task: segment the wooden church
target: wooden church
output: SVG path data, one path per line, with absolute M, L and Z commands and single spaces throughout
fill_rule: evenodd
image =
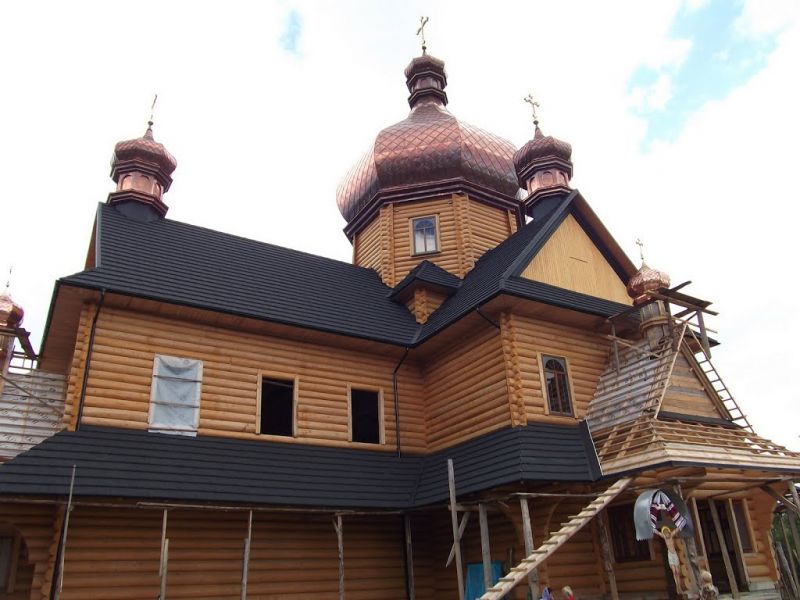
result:
M 148 127 L 144 136 L 115 145 L 111 175 L 117 187 L 98 208 L 85 266 L 56 282 L 40 353 L 29 346 L 18 306 L 5 295 L 0 300 L 3 364 L 0 439 L 0 600 L 306 599 L 395 600 L 535 598 L 568 585 L 580 599 L 697 597 L 701 569 L 710 571 L 719 589 L 736 597 L 776 598 L 779 576 L 768 530 L 778 501 L 797 513 L 799 504 L 784 497 L 800 473 L 800 456 L 756 435 L 710 362 L 713 344 L 702 321 L 713 309 L 644 264 L 637 269 L 571 182 L 571 145 L 539 130 L 522 149 L 449 113 L 444 63 L 424 51 L 406 67 L 409 117 L 381 131 L 368 152 L 346 176 L 336 195 L 353 248 L 352 265 L 171 220 L 164 199 L 177 163 Z M 677 531 L 674 560 L 652 530 L 665 524 Z M 639 542 L 636 515 L 643 497 L 653 525 Z M 16 339 L 29 368 L 8 368 Z

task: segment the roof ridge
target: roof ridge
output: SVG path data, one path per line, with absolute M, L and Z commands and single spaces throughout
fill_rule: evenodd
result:
M 544 243 L 549 239 L 556 229 L 566 216 L 568 209 L 578 194 L 578 190 L 576 189 L 562 199 L 560 203 L 548 214 L 542 219 L 544 222 L 523 250 L 517 256 L 506 269 L 500 277 L 501 284 L 511 276 L 518 275 L 519 271 L 530 261 L 541 248 Z M 524 229 L 537 222 L 533 221 L 526 225 Z
M 312 253 L 307 251 L 280 245 L 248 237 L 233 233 L 212 229 L 208 227 L 185 222 L 174 219 L 165 218 L 155 222 L 163 221 L 174 226 L 195 230 L 204 231 L 221 238 L 231 238 L 260 245 L 264 247 L 274 248 L 317 259 L 327 262 L 332 262 L 352 267 L 359 270 L 376 272 L 373 268 L 363 267 L 346 261 Z M 100 202 L 101 214 L 104 214 L 114 208 L 104 203 Z M 114 212 L 122 218 L 128 218 L 117 211 Z M 145 226 L 150 223 L 144 223 Z

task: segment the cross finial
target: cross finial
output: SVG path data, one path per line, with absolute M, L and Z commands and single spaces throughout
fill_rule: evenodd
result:
M 8 294 L 10 289 L 10 285 L 12 276 L 13 269 L 13 265 L 10 265 L 8 271 L 8 277 L 5 284 L 5 293 Z
M 154 111 L 158 96 L 156 92 L 153 101 L 151 105 L 151 112 L 150 117 L 148 123 L 151 127 L 153 125 L 154 119 Z
M 421 36 L 421 44 L 423 55 L 425 55 L 427 49 L 424 31 L 424 27 L 429 22 L 429 18 L 425 16 L 420 16 L 420 25 L 415 35 Z
M 532 93 L 529 93 L 523 100 L 531 105 L 534 126 L 538 126 L 538 117 L 537 110 L 540 106 L 538 102 L 534 97 Z
M 640 256 L 642 264 L 644 264 L 644 260 L 643 247 L 644 245 L 641 239 L 637 238 L 635 243 L 639 246 Z

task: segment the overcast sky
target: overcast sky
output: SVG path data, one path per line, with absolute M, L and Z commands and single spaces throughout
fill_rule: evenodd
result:
M 644 239 L 647 263 L 667 271 L 675 284 L 691 278 L 690 292 L 714 301 L 721 314 L 710 323 L 723 343 L 715 352 L 715 363 L 759 433 L 799 450 L 800 391 L 793 377 L 800 372 L 797 245 L 800 195 L 794 181 L 800 136 L 800 7 L 798 2 L 702 0 L 656 2 L 413 2 L 53 2 L 4 2 L 0 14 L 0 66 L 2 70 L 0 168 L 4 222 L 0 269 L 14 268 L 10 292 L 26 308 L 26 322 L 38 348 L 55 280 L 83 267 L 96 205 L 113 189 L 108 162 L 115 142 L 143 134 L 154 92 L 158 92 L 155 135 L 179 160 L 172 188 L 166 196 L 170 218 L 348 261 L 352 255 L 335 202 L 336 185 L 381 129 L 405 117 L 408 109 L 402 69 L 420 50 L 415 32 L 420 14 L 429 15 L 428 52 L 446 61 L 450 110 L 461 119 L 522 144 L 532 135 L 529 107 L 521 99 L 531 90 L 539 100 L 542 129 L 573 144 L 574 183 L 637 264 L 636 237 Z

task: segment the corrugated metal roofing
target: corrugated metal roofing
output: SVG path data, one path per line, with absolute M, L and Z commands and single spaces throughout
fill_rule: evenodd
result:
M 76 467 L 75 495 L 82 496 L 194 502 L 217 502 L 348 508 L 402 509 L 444 501 L 448 496 L 446 459 L 453 457 L 459 495 L 519 481 L 591 481 L 599 477 L 599 467 L 583 427 L 539 424 L 527 427 L 497 431 L 429 456 L 406 456 L 399 458 L 387 452 L 232 439 L 212 436 L 188 437 L 134 430 L 86 427 L 76 432 L 62 431 L 0 467 L 0 493 L 7 495 L 66 496 L 73 463 Z

